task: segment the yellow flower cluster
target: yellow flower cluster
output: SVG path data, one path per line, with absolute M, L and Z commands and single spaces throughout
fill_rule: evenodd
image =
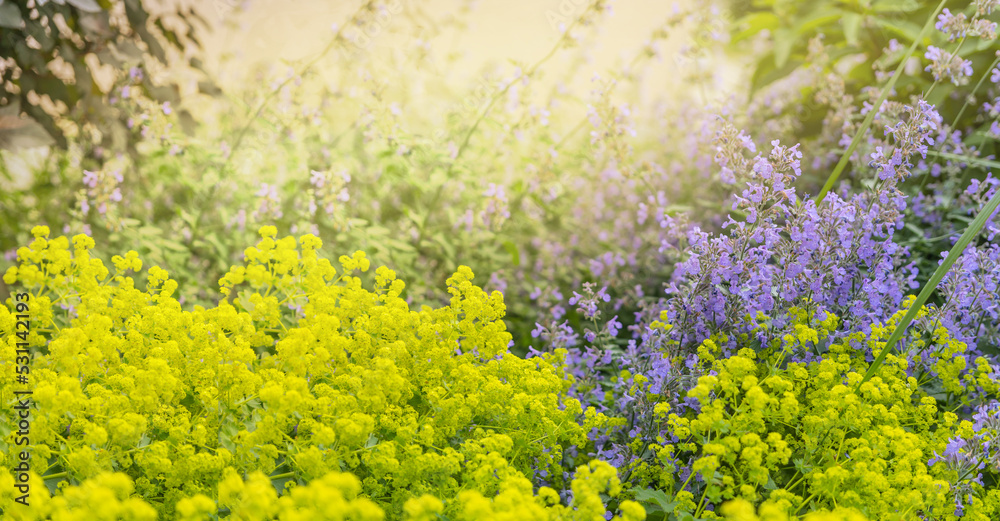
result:
M 473 273 L 463 266 L 448 280 L 449 306 L 412 310 L 400 296 L 404 286 L 387 267 L 375 269 L 375 290 L 366 290 L 357 274 L 371 268 L 363 252 L 340 258 L 340 270 L 316 253 L 322 242 L 312 235 L 276 239 L 274 227 L 264 227 L 258 244 L 245 251 L 246 264 L 232 268 L 220 282 L 222 297 L 216 307 L 184 310 L 171 295 L 177 287 L 163 268 L 149 267 L 144 290 L 135 286 L 143 263 L 135 252 L 115 257 L 113 274 L 89 253 L 94 241 L 84 236 L 48 240 L 48 229 L 36 228 L 34 242 L 18 251 L 20 265 L 4 278 L 31 293 L 32 462 L 44 476 L 65 476 L 60 494 L 37 503 L 84 511 L 85 492 L 119 499 L 100 503 L 113 516 L 201 519 L 226 510 L 241 519 L 320 519 L 325 502 L 334 502 L 354 519 L 400 518 L 427 519 L 439 514 L 470 518 L 485 512 L 511 517 L 523 506 L 542 519 L 604 519 L 605 499 L 621 492 L 615 469 L 603 463 L 581 467 L 573 484 L 563 481 L 563 447 L 587 443 L 580 402 L 565 395 L 571 381 L 560 361 L 565 354 L 527 360 L 509 353 L 502 294 L 488 295 L 472 283 Z M 11 402 L 15 355 L 13 314 L 0 306 L 0 365 L 0 401 Z M 561 506 L 554 488 L 532 493 L 529 478 L 545 470 L 553 487 L 572 487 L 574 501 Z M 642 507 L 626 501 L 620 507 L 624 519 L 642 519 Z M 9 466 L 11 437 L 1 440 L 0 465 Z M 11 497 L 0 495 L 0 510 L 12 511 Z M 10 432 L 9 418 L 0 418 L 0 432 Z
M 796 518 L 788 515 L 785 510 L 776 504 L 764 501 L 756 513 L 752 504 L 744 499 L 736 499 L 723 505 L 719 510 L 727 521 L 789 521 Z M 868 521 L 867 517 L 853 509 L 837 508 L 831 511 L 809 513 L 802 518 L 803 521 Z
M 687 395 L 700 401 L 699 413 L 666 414 L 665 422 L 680 441 L 664 448 L 668 453 L 693 458 L 693 474 L 704 478 L 700 496 L 690 496 L 685 482 L 676 493 L 678 511 L 686 509 L 697 515 L 715 515 L 704 510 L 704 504 L 732 502 L 729 511 L 733 519 L 784 519 L 798 511 L 826 512 L 816 519 L 856 519 L 856 513 L 838 512 L 837 507 L 854 509 L 870 518 L 883 520 L 912 519 L 917 511 L 941 519 L 951 519 L 955 510 L 952 476 L 941 468 L 929 468 L 927 460 L 942 452 L 950 435 L 972 436 L 970 421 L 956 427 L 954 414 L 939 409 L 936 401 L 909 373 L 906 357 L 890 355 L 870 380 L 858 386 L 869 365 L 864 355 L 882 349 L 900 314 L 886 324 L 874 324 L 870 336 L 859 332 L 829 346 L 829 353 L 812 363 L 788 363 L 786 344 L 759 353 L 743 348 L 735 356 L 712 361 L 712 374 L 702 376 Z M 940 329 L 927 347 L 936 354 L 930 365 L 936 369 L 945 388 L 961 395 L 969 386 L 986 383 L 995 389 L 996 382 L 987 382 L 988 366 L 961 378 L 958 372 L 942 370 L 955 364 L 951 353 L 966 350 Z M 828 343 L 829 327 L 836 323 L 835 317 L 816 329 L 802 313 L 784 344 Z M 966 518 L 993 519 L 1000 514 L 1000 495 L 973 484 L 983 494 L 964 508 Z M 702 351 L 709 354 L 715 351 L 713 342 L 706 341 Z M 750 505 L 762 505 L 758 518 Z
M 133 496 L 134 491 L 133 482 L 123 473 L 100 472 L 74 486 L 64 488 L 59 495 L 50 496 L 43 480 L 36 473 L 31 473 L 29 483 L 32 492 L 29 506 L 23 507 L 13 502 L 14 480 L 10 473 L 4 472 L 0 474 L 0 508 L 4 514 L 3 518 L 15 521 L 55 520 L 62 521 L 153 521 L 157 519 L 157 511 L 145 501 Z
M 178 500 L 172 519 L 179 521 L 209 521 L 223 515 L 244 521 L 383 521 L 387 514 L 375 501 L 361 496 L 363 492 L 362 482 L 351 473 L 331 472 L 306 484 L 295 486 L 280 497 L 270 478 L 256 470 L 244 480 L 230 467 L 218 485 L 214 498 L 200 493 Z M 621 489 L 616 470 L 605 462 L 596 461 L 579 468 L 571 486 L 576 498 L 571 506 L 563 506 L 555 489 L 543 487 L 534 495 L 531 482 L 524 477 L 510 478 L 501 487 L 501 492 L 489 500 L 476 490 L 465 490 L 450 500 L 453 521 L 475 521 L 483 519 L 521 521 L 578 521 L 605 520 L 606 508 L 601 495 L 617 496 Z M 141 498 L 133 496 L 133 481 L 123 473 L 100 473 L 76 485 L 67 487 L 58 495 L 50 496 L 41 478 L 32 473 L 30 486 L 41 492 L 33 496 L 29 507 L 12 506 L 13 477 L 0 473 L 0 503 L 13 521 L 154 521 L 158 511 Z M 446 501 L 426 494 L 406 500 L 403 509 L 403 518 L 409 521 L 428 521 L 440 519 L 446 508 Z M 626 500 L 620 504 L 621 516 L 612 517 L 613 521 L 643 521 L 647 514 L 639 504 Z

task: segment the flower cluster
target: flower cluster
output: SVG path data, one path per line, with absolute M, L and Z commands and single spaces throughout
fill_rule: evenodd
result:
M 76 486 L 104 473 L 118 471 L 134 483 L 135 493 L 163 516 L 195 517 L 224 507 L 249 519 L 283 518 L 282 510 L 306 508 L 329 487 L 340 488 L 345 507 L 363 519 L 377 518 L 376 512 L 422 520 L 435 512 L 458 513 L 510 508 L 510 500 L 532 491 L 526 480 L 544 472 L 552 488 L 538 492 L 538 509 L 562 508 L 567 519 L 588 518 L 607 509 L 599 494 L 619 494 L 615 469 L 595 463 L 572 474 L 563 467 L 563 446 L 586 444 L 586 427 L 576 421 L 584 412 L 580 402 L 565 395 L 569 384 L 558 355 L 527 360 L 508 353 L 511 338 L 503 323 L 505 308 L 501 294 L 488 295 L 472 283 L 472 270 L 462 266 L 447 282 L 451 299 L 446 307 L 412 311 L 401 297 L 405 285 L 386 267 L 375 269 L 374 290 L 363 289 L 361 277 L 371 266 L 363 251 L 341 257 L 339 269 L 316 253 L 323 243 L 314 236 L 276 238 L 275 227 L 263 227 L 258 245 L 245 249 L 246 264 L 234 267 L 219 281 L 222 297 L 216 307 L 184 311 L 172 295 L 178 286 L 161 267 L 149 267 L 145 291 L 132 278 L 144 267 L 136 252 L 115 257 L 113 272 L 90 254 L 95 242 L 86 236 L 49 238 L 46 227 L 37 227 L 34 242 L 18 251 L 20 266 L 5 273 L 4 280 L 32 292 L 32 384 L 34 391 L 32 456 Z M 0 311 L 3 365 L 14 363 L 14 314 L 5 306 Z M 13 371 L 3 371 L 4 400 L 11 398 Z M 619 504 L 624 519 L 639 519 L 635 505 Z M 282 486 L 296 488 L 278 500 L 273 486 Z M 74 312 L 60 312 L 55 303 L 71 303 Z M 570 503 L 560 508 L 560 491 Z
M 963 421 L 958 428 L 959 435 L 950 439 L 941 454 L 936 454 L 927 462 L 931 467 L 940 462 L 954 477 L 951 486 L 956 507 L 955 515 L 962 516 L 968 505 L 975 504 L 974 497 L 979 488 L 985 485 L 982 471 L 1000 473 L 1000 412 L 995 401 L 991 404 L 977 407 L 971 421 Z
M 931 72 L 935 80 L 938 81 L 946 79 L 956 85 L 963 85 L 968 82 L 973 73 L 971 61 L 967 60 L 935 46 L 928 46 L 928 49 L 924 57 L 932 62 L 924 69 Z
M 963 13 L 953 13 L 946 7 L 939 16 L 935 28 L 947 34 L 949 41 L 959 38 L 965 38 L 969 36 L 979 37 L 985 39 L 997 39 L 997 23 L 981 17 L 988 14 L 992 9 L 992 2 L 979 2 L 976 13 L 971 20 Z
M 711 373 L 701 376 L 687 394 L 701 404 L 697 410 L 675 411 L 666 406 L 658 408 L 658 438 L 650 446 L 650 456 L 638 459 L 624 469 L 666 466 L 649 484 L 664 489 L 677 497 L 676 511 L 699 515 L 712 505 L 736 498 L 755 503 L 764 498 L 782 513 L 851 507 L 872 519 L 894 519 L 902 512 L 918 512 L 938 518 L 953 514 L 960 490 L 967 514 L 983 520 L 1000 512 L 1000 494 L 995 489 L 997 469 L 990 470 L 990 477 L 969 476 L 967 463 L 956 475 L 956 462 L 993 460 L 996 419 L 995 407 L 979 408 L 972 421 L 956 425 L 956 415 L 941 408 L 925 388 L 931 372 L 919 369 L 905 356 L 889 355 L 870 380 L 862 383 L 862 375 L 869 367 L 864 354 L 884 342 L 903 313 L 899 311 L 887 324 L 873 324 L 870 336 L 856 331 L 841 341 L 832 341 L 828 329 L 813 329 L 807 319 L 799 322 L 801 335 L 785 339 L 760 352 L 744 348 L 732 356 L 717 358 L 710 363 Z M 824 356 L 809 363 L 789 362 L 789 354 L 800 348 L 803 341 L 823 346 Z M 952 358 L 940 348 L 950 342 L 945 331 L 936 331 L 934 343 L 921 349 L 944 363 Z M 969 383 L 941 371 L 940 384 L 958 390 Z M 718 349 L 706 341 L 704 354 L 718 353 Z M 946 444 L 945 457 L 928 458 Z M 965 433 L 969 438 L 949 441 L 948 435 Z M 986 385 L 996 397 L 997 379 Z M 948 465 L 934 465 L 939 459 Z
M 801 173 L 799 147 L 784 147 L 774 141 L 768 157 L 760 155 L 747 163 L 738 175 L 749 180 L 742 194 L 734 197 L 733 210 L 741 219 L 734 219 L 732 213 L 724 226 L 729 232 L 714 236 L 694 226 L 688 233 L 689 257 L 677 266 L 664 303 L 668 321 L 675 326 L 672 335 L 683 346 L 692 346 L 714 334 L 723 332 L 729 336 L 727 350 L 735 347 L 739 334 L 748 333 L 760 313 L 773 320 L 759 342 L 782 336 L 788 323 L 783 314 L 793 306 L 806 306 L 822 320 L 825 312 L 850 318 L 851 325 L 875 322 L 899 304 L 905 292 L 913 287 L 914 271 L 899 264 L 907 252 L 892 241 L 893 232 L 901 226 L 905 200 L 897 185 L 911 174 L 910 155 L 925 153 L 940 120 L 933 108 L 921 102 L 916 106 L 889 107 L 899 113 L 897 124 L 885 123 L 885 134 L 891 141 L 874 149 L 871 165 L 878 179 L 872 190 L 845 197 L 832 193 L 820 203 L 812 199 L 800 202 L 793 185 Z M 723 169 L 737 163 L 728 158 L 723 161 Z

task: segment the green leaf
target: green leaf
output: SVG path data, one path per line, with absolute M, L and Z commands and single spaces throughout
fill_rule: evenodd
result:
M 516 244 L 510 240 L 508 240 L 503 243 L 504 248 L 510 253 L 512 259 L 512 263 L 515 267 L 520 265 L 520 257 L 518 249 Z
M 178 117 L 182 130 L 188 135 L 194 135 L 197 127 L 197 122 L 189 111 L 185 109 L 178 110 Z
M 787 76 L 802 64 L 802 60 L 789 60 L 784 67 L 776 68 L 773 59 L 766 55 L 758 64 L 751 81 L 751 96 L 764 87 L 778 80 Z
M 58 476 L 60 477 L 49 478 L 44 480 L 46 487 L 49 491 L 50 495 L 55 496 L 58 492 L 60 488 L 59 485 L 61 483 L 69 480 L 64 476 Z
M 41 125 L 51 138 L 53 138 L 57 146 L 64 148 L 68 146 L 68 142 L 65 137 L 61 129 L 56 124 L 54 119 L 38 106 L 29 103 L 24 106 L 24 112 Z
M 888 12 L 894 12 L 898 14 L 908 13 L 914 11 L 920 7 L 920 3 L 916 0 L 878 0 L 872 4 L 872 10 L 874 11 L 883 13 Z
M 888 19 L 876 17 L 874 21 L 885 29 L 894 34 L 903 38 L 908 42 L 913 42 L 921 37 L 921 28 L 916 24 L 902 20 Z
M 776 68 L 780 69 L 786 65 L 796 39 L 796 33 L 789 29 L 779 29 L 774 32 L 774 60 Z
M 908 222 L 903 226 L 909 230 L 917 236 L 919 241 L 921 242 L 925 241 L 924 234 L 924 230 L 912 223 L 913 222 Z
M 46 26 L 41 24 L 31 23 L 33 24 L 25 24 L 24 30 L 34 38 L 39 44 L 43 53 L 49 53 L 55 46 L 57 35 L 53 35 L 46 31 Z M 5 3 L 0 0 L 0 4 Z
M 952 160 L 959 161 L 972 165 L 976 165 L 991 168 L 995 168 L 1000 169 L 1000 162 L 954 154 L 934 151 L 928 151 L 926 154 Z
M 195 215 L 194 215 L 182 208 L 180 208 L 179 213 L 181 220 L 193 228 L 197 219 Z
M 842 16 L 841 23 L 845 38 L 848 44 L 852 46 L 857 46 L 859 41 L 859 36 L 861 25 L 863 18 L 860 14 L 854 13 L 849 13 Z
M 239 305 L 241 309 L 247 312 L 252 312 L 254 308 L 254 304 L 250 301 L 250 297 L 253 293 L 250 289 L 245 289 L 242 291 L 238 292 L 239 297 L 235 300 Z
M 430 242 L 438 244 L 444 252 L 447 260 L 451 263 L 454 264 L 457 259 L 455 247 L 451 243 L 443 232 L 439 232 L 432 237 Z
M 671 500 L 671 499 L 664 491 L 651 489 L 634 489 L 636 500 L 641 503 L 654 505 L 664 512 L 673 512 L 677 502 Z
M 689 212 L 693 209 L 690 205 L 672 204 L 664 208 L 663 211 L 668 216 L 672 217 Z
M 817 13 L 814 13 L 810 16 L 802 18 L 794 25 L 797 35 L 806 35 L 826 25 L 834 22 L 843 17 L 843 12 L 839 10 L 829 9 L 824 9 Z
M 14 29 L 19 29 L 22 27 L 23 21 L 21 14 L 17 6 L 9 1 L 0 0 L 0 27 L 4 27 Z
M 201 93 L 212 96 L 220 96 L 223 92 L 218 86 L 213 83 L 209 81 L 199 81 L 197 84 L 198 89 Z
M 115 50 L 127 60 L 136 61 L 140 61 L 142 58 L 142 51 L 132 41 L 124 40 L 123 41 L 115 43 Z
M 396 253 L 412 253 L 417 251 L 410 242 L 403 240 L 388 237 L 381 239 L 383 243 L 387 248 L 387 249 Z
M 168 250 L 169 250 L 181 253 L 188 253 L 189 249 L 181 243 L 173 240 L 165 239 L 161 239 L 157 241 L 159 245 Z
M 92 13 L 100 12 L 102 9 L 95 0 L 65 0 L 70 4 L 80 10 L 85 12 Z
M 0 149 L 7 150 L 17 150 L 23 148 L 30 148 L 49 145 L 53 143 L 53 139 L 42 125 L 26 117 L 20 117 L 19 102 L 15 99 L 10 105 L 0 108 Z
M 746 16 L 737 22 L 735 26 L 746 26 L 746 29 L 739 32 L 734 35 L 731 41 L 737 43 L 758 33 L 764 30 L 773 30 L 780 26 L 780 19 L 772 11 L 760 11 Z

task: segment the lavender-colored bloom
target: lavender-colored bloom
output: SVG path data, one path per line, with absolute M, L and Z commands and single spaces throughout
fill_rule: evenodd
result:
M 947 442 L 943 454 L 935 454 L 928 462 L 928 466 L 942 463 L 957 476 L 957 481 L 951 483 L 957 512 L 963 510 L 966 502 L 971 502 L 972 484 L 983 486 L 982 473 L 977 471 L 989 468 L 994 472 L 1000 472 L 1000 444 L 994 443 L 1000 436 L 1000 405 L 995 400 L 987 404 L 978 406 L 973 416 L 974 432 L 971 438 L 953 437 Z
M 948 35 L 949 41 L 966 36 L 968 28 L 967 19 L 966 15 L 962 13 L 955 14 L 951 13 L 949 9 L 945 8 L 938 16 L 938 20 L 935 26 L 936 29 L 945 33 Z
M 932 63 L 925 68 L 926 71 L 932 72 L 935 81 L 939 81 L 943 79 L 947 79 L 956 85 L 962 85 L 968 82 L 968 78 L 973 75 L 973 71 L 971 61 L 963 59 L 944 50 L 934 46 L 929 46 L 925 56 Z
M 1000 0 L 976 0 L 975 4 L 977 8 L 977 12 L 980 16 L 985 15 L 991 14 L 992 10 L 1000 5 Z
M 326 177 L 321 171 L 311 170 L 310 183 L 316 188 L 322 188 L 326 183 Z
M 84 176 L 83 183 L 87 186 L 91 188 L 96 188 L 98 181 L 98 177 L 97 173 L 88 170 L 84 170 Z
M 608 331 L 613 337 L 617 335 L 619 331 L 623 326 L 623 324 L 617 320 L 619 316 L 615 315 L 612 319 L 608 321 L 606 325 Z

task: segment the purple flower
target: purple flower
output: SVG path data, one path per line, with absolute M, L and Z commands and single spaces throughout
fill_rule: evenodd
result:
M 546 331 L 544 327 L 540 324 L 536 322 L 535 324 L 536 328 L 532 330 L 531 335 L 534 338 L 538 338 L 542 333 Z
M 619 316 L 615 315 L 614 317 L 607 322 L 606 326 L 609 332 L 613 337 L 618 335 L 619 330 L 623 327 L 623 324 L 617 320 Z
M 936 29 L 947 34 L 950 41 L 965 36 L 968 28 L 966 23 L 967 19 L 966 15 L 962 13 L 956 14 L 951 13 L 949 9 L 945 8 L 938 16 L 938 20 L 935 26 Z
M 87 186 L 91 188 L 96 188 L 98 181 L 98 177 L 97 173 L 88 170 L 84 170 L 84 176 L 83 183 Z
M 931 72 L 936 82 L 946 78 L 956 85 L 962 85 L 968 82 L 968 79 L 973 73 L 971 61 L 963 59 L 939 48 L 934 46 L 928 46 L 925 58 L 932 62 L 924 70 Z

